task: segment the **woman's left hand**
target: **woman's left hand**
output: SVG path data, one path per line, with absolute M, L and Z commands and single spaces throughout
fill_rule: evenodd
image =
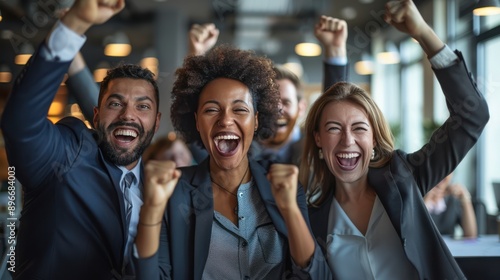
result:
M 298 176 L 299 171 L 295 165 L 287 164 L 272 164 L 269 169 L 267 177 L 271 184 L 272 192 L 275 199 L 277 205 L 280 211 L 286 211 L 298 207 L 296 198 L 297 194 Z

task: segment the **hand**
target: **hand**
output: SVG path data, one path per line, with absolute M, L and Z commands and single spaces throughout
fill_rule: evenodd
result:
M 471 196 L 467 189 L 463 186 L 459 184 L 450 184 L 447 189 L 447 191 L 449 194 L 454 196 L 460 200 L 466 202 L 471 200 Z
M 325 57 L 346 57 L 346 43 L 348 35 L 347 23 L 343 20 L 335 18 L 329 17 L 322 15 L 320 20 L 315 26 L 314 33 L 315 37 L 320 41 L 323 46 L 325 53 Z
M 69 11 L 65 13 L 61 20 L 67 27 L 79 34 L 83 34 L 93 25 L 103 23 L 122 10 L 125 6 L 125 0 L 77 0 L 69 10 Z
M 428 57 L 432 57 L 444 47 L 444 44 L 425 21 L 422 17 L 412 0 L 404 0 L 402 1 L 389 1 L 386 5 L 386 12 L 384 16 L 384 19 L 387 23 L 392 25 L 400 31 L 408 34 L 419 42 Z
M 172 161 L 163 161 L 149 160 L 146 164 L 144 170 L 145 179 L 144 182 L 143 208 L 149 207 L 159 209 L 160 209 L 162 213 L 166 205 L 171 196 L 180 177 L 181 173 L 180 171 L 176 169 L 176 164 Z
M 393 25 L 397 29 L 402 32 L 406 33 L 418 40 L 418 38 L 422 36 L 430 28 L 421 15 L 412 0 L 405 0 L 403 1 L 389 1 L 386 5 L 386 12 L 384 16 L 384 20 L 389 24 Z
M 191 55 L 203 55 L 215 45 L 218 39 L 219 34 L 219 30 L 214 26 L 216 25 L 212 24 L 206 24 L 202 25 L 194 24 L 189 32 L 189 51 Z
M 287 164 L 272 164 L 269 169 L 267 177 L 271 184 L 272 193 L 278 207 L 282 212 L 289 210 L 296 207 L 298 210 L 297 197 L 298 173 L 298 169 L 295 165 Z

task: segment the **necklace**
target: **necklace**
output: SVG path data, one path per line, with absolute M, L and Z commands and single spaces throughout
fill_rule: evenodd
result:
M 237 198 L 237 194 L 232 192 L 226 188 L 220 185 L 213 180 L 210 175 L 211 181 L 211 182 L 223 190 Z M 248 172 L 249 168 L 249 166 L 247 166 L 247 168 L 238 185 L 239 186 L 241 185 L 245 177 Z M 238 212 L 238 205 L 236 205 L 234 209 L 234 212 L 237 216 Z M 238 203 L 236 199 L 236 204 Z
M 213 183 L 220 188 L 229 193 L 235 196 L 236 198 L 237 194 L 232 192 L 226 188 L 222 186 L 217 183 L 211 178 L 211 182 Z M 239 187 L 242 183 L 249 169 L 249 166 L 247 166 L 247 168 L 243 176 L 240 181 L 239 185 L 238 185 Z

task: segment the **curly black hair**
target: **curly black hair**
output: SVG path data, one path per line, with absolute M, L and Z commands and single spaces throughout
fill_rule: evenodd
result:
M 176 79 L 172 91 L 171 120 L 174 128 L 187 143 L 201 142 L 201 138 L 196 128 L 195 118 L 200 94 L 203 89 L 208 83 L 217 78 L 227 78 L 240 81 L 248 87 L 252 97 L 254 107 L 258 113 L 258 121 L 259 125 L 255 135 L 261 139 L 266 139 L 274 135 L 276 128 L 276 121 L 280 113 L 279 105 L 280 97 L 277 85 L 274 80 L 275 74 L 270 59 L 256 55 L 253 51 L 243 50 L 227 45 L 221 45 L 214 48 L 202 56 L 190 56 L 186 57 L 182 66 L 176 70 Z

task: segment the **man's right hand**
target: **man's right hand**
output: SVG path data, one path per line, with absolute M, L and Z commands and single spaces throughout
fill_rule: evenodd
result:
M 125 6 L 125 0 L 77 0 L 66 14 L 61 19 L 63 24 L 77 33 L 82 35 L 93 25 L 103 23 L 122 10 Z

